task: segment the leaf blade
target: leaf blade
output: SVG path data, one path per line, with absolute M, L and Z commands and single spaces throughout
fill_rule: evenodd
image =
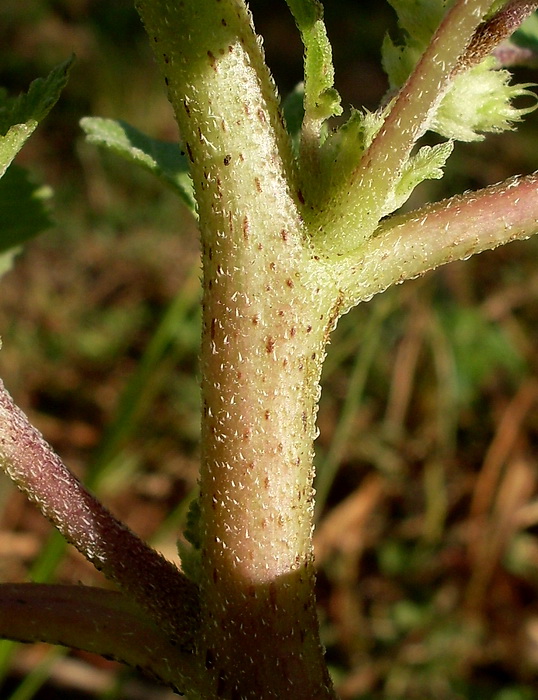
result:
M 193 191 L 192 182 L 188 173 L 188 159 L 177 143 L 158 140 L 148 136 L 134 127 L 123 121 L 96 117 L 85 117 L 80 122 L 81 127 L 85 133 L 88 142 L 107 149 L 152 173 L 176 192 L 192 212 L 195 213 L 195 202 Z
M 13 164 L 0 181 L 0 255 L 18 246 L 52 225 L 52 223 L 46 203 L 51 194 L 50 189 L 33 183 L 28 172 L 24 169 Z
M 15 98 L 8 97 L 3 90 L 0 94 L 0 177 L 2 177 L 18 152 L 43 118 L 45 118 L 56 102 L 67 82 L 70 70 L 75 56 L 71 57 L 57 66 L 44 78 L 38 78 L 31 83 L 27 92 Z

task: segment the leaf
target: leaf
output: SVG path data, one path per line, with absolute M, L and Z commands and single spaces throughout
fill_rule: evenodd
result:
M 196 496 L 190 503 L 187 517 L 186 526 L 183 534 L 185 541 L 181 540 L 177 540 L 177 548 L 181 563 L 182 570 L 191 581 L 198 583 L 201 575 L 201 513 L 200 509 L 199 496 Z
M 432 120 L 430 128 L 444 137 L 468 142 L 482 140 L 485 132 L 498 132 L 513 129 L 513 124 L 521 120 L 523 116 L 536 108 L 537 100 L 536 95 L 527 88 L 534 86 L 530 83 L 510 85 L 511 74 L 505 70 L 495 70 L 496 61 L 492 56 L 481 63 L 456 76 L 449 91 L 445 96 Z M 528 106 L 516 108 L 512 104 L 515 98 L 528 97 L 530 102 Z
M 352 108 L 351 114 L 347 122 L 331 132 L 324 142 L 320 150 L 320 166 L 321 174 L 317 194 L 319 200 L 317 205 L 322 207 L 324 198 L 330 198 L 333 194 L 333 187 L 349 176 L 381 127 L 386 114 L 381 110 L 377 112 L 361 111 Z
M 332 51 L 323 20 L 323 8 L 319 0 L 287 0 L 288 5 L 294 17 L 302 39 L 305 49 L 305 119 L 320 122 L 324 121 L 332 116 L 339 116 L 342 112 L 339 93 L 333 88 L 334 76 L 334 70 L 332 62 Z
M 38 124 L 48 113 L 57 101 L 62 90 L 66 84 L 74 58 L 72 57 L 52 70 L 46 78 L 38 78 L 32 82 L 27 93 L 14 98 L 8 97 L 4 89 L 0 93 L 0 177 L 2 177 L 15 156 L 35 129 Z
M 402 43 L 395 44 L 387 33 L 382 44 L 382 65 L 389 78 L 390 88 L 395 89 L 401 87 L 411 72 L 425 49 L 447 10 L 453 2 L 446 0 L 388 0 L 398 16 L 398 24 L 402 32 Z
M 453 150 L 453 141 L 448 141 L 431 147 L 427 146 L 421 147 L 417 153 L 408 160 L 401 177 L 396 186 L 393 195 L 387 203 L 383 215 L 391 213 L 403 205 L 411 195 L 416 186 L 427 179 L 441 179 L 443 175 L 443 169 L 449 156 Z
M 201 549 L 201 535 L 200 530 L 201 514 L 199 498 L 197 497 L 191 501 L 187 515 L 187 519 L 184 534 L 186 539 L 191 545 L 197 549 Z
M 409 36 L 422 43 L 427 43 L 437 28 L 447 10 L 454 2 L 454 0 L 389 0 L 390 4 L 398 14 L 398 24 Z
M 155 175 L 165 183 L 173 188 L 194 214 L 196 208 L 191 178 L 188 173 L 188 161 L 185 154 L 176 143 L 157 140 L 146 135 L 134 127 L 122 121 L 95 117 L 86 117 L 79 122 L 86 135 L 88 142 L 106 148 L 129 161 L 142 167 Z
M 25 169 L 12 165 L 0 180 L 0 254 L 8 251 L 36 235 L 51 225 L 51 221 L 46 204 L 51 195 L 50 189 L 34 184 Z
M 282 107 L 285 121 L 288 132 L 291 136 L 294 147 L 297 152 L 299 143 L 301 126 L 304 116 L 304 83 L 299 83 L 288 95 L 284 101 Z

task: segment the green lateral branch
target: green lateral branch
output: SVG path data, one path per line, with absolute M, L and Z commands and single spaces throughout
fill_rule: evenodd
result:
M 405 215 L 391 217 L 362 248 L 355 259 L 342 273 L 346 283 L 341 289 L 345 297 L 344 310 L 348 309 L 395 284 L 411 279 L 452 261 L 466 259 L 470 256 L 516 240 L 524 240 L 538 232 L 538 174 L 523 177 L 517 177 L 477 192 L 472 192 L 430 205 Z
M 323 255 L 329 258 L 351 252 L 369 238 L 377 227 L 385 201 L 389 198 L 415 144 L 427 128 L 430 120 L 446 91 L 447 87 L 479 25 L 492 4 L 492 0 L 458 0 L 445 17 L 415 69 L 397 97 L 386 120 L 348 181 L 344 182 L 327 207 L 312 223 L 315 228 L 313 236 L 315 244 Z

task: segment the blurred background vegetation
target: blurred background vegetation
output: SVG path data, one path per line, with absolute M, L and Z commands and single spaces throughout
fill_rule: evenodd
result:
M 320 618 L 330 667 L 342 699 L 531 700 L 538 697 L 538 290 L 537 241 L 532 238 L 448 267 L 385 293 L 344 317 L 334 335 L 325 367 L 317 449 L 319 503 L 316 535 Z M 149 176 L 84 143 L 77 121 L 87 115 L 121 118 L 157 138 L 175 140 L 177 130 L 144 34 L 130 0 L 3 0 L 0 6 L 0 84 L 14 95 L 73 52 L 78 56 L 69 84 L 56 107 L 25 147 L 17 161 L 54 188 L 54 227 L 27 246 L 0 284 L 0 373 L 11 393 L 72 469 L 93 487 L 117 515 L 171 558 L 197 474 L 198 438 L 199 255 L 196 226 L 177 198 Z M 173 696 L 135 673 L 87 654 L 49 648 L 0 644 L 1 699 L 164 700 Z M 0 477 L 0 581 L 44 580 L 106 585 L 84 560 L 63 542 L 6 478 Z M 375 109 L 387 86 L 378 61 L 384 31 L 395 28 L 395 15 L 387 3 L 352 0 L 326 1 L 327 26 L 333 43 L 338 88 L 345 104 Z M 488 137 L 484 144 L 458 145 L 445 180 L 423 185 L 414 195 L 412 206 L 538 169 L 538 115 L 534 113 L 516 133 Z M 284 2 L 250 2 L 280 93 L 290 91 L 302 75 L 301 44 Z M 518 80 L 538 83 L 536 71 L 522 70 Z

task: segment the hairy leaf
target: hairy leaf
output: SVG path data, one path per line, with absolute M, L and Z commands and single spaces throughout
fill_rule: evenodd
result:
M 432 147 L 428 146 L 421 147 L 417 153 L 408 160 L 401 177 L 394 190 L 393 197 L 387 201 L 385 214 L 391 213 L 403 205 L 410 196 L 417 185 L 427 179 L 442 179 L 444 166 L 453 149 L 453 142 L 449 141 Z
M 121 156 L 130 162 L 137 164 L 155 175 L 165 183 L 173 188 L 193 213 L 195 209 L 192 182 L 188 173 L 188 162 L 185 154 L 176 143 L 157 140 L 144 134 L 134 127 L 120 120 L 107 119 L 94 117 L 82 118 L 80 123 L 87 136 L 89 142 L 106 148 Z
M 485 132 L 498 132 L 512 129 L 514 123 L 520 121 L 524 115 L 534 110 L 536 106 L 536 95 L 528 89 L 532 83 L 513 85 L 509 85 L 510 73 L 505 70 L 494 70 L 497 61 L 491 56 L 478 65 L 455 77 L 452 87 L 443 100 L 431 123 L 431 129 L 444 136 L 462 141 L 474 141 L 483 140 Z M 532 98 L 532 104 L 526 107 L 514 108 L 511 100 L 523 96 Z
M 74 59 L 71 57 L 51 71 L 47 77 L 37 79 L 31 83 L 28 92 L 15 98 L 8 97 L 5 91 L 0 92 L 0 177 L 3 175 L 15 156 L 35 129 L 39 122 L 45 117 L 56 102 L 67 81 L 70 69 Z
M 332 116 L 341 114 L 340 98 L 333 86 L 334 76 L 331 47 L 323 20 L 323 9 L 321 3 L 316 0 L 286 0 L 295 19 L 305 47 L 305 118 L 322 122 Z
M 385 113 L 381 111 L 377 112 L 363 111 L 353 109 L 347 122 L 337 129 L 331 132 L 321 147 L 320 160 L 321 177 L 318 184 L 319 190 L 317 194 L 319 205 L 323 206 L 324 200 L 331 197 L 334 184 L 349 176 L 359 160 L 370 144 L 383 123 Z
M 453 0 L 388 0 L 398 15 L 398 24 L 402 31 L 402 43 L 395 43 L 387 33 L 385 37 L 382 48 L 382 65 L 389 78 L 390 88 L 397 89 L 405 82 L 441 21 L 448 8 L 453 4 Z

